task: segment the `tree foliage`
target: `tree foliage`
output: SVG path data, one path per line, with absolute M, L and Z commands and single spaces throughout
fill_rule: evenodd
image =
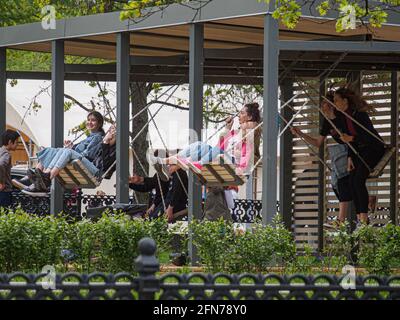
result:
M 349 22 L 354 16 L 354 22 L 359 25 L 363 25 L 373 27 L 381 27 L 383 23 L 387 23 L 388 11 L 400 11 L 400 0 L 381 0 L 377 1 L 365 0 L 325 0 L 321 1 L 315 0 L 253 0 L 268 4 L 272 4 L 274 9 L 273 13 L 273 17 L 280 20 L 284 25 L 290 29 L 294 29 L 297 25 L 304 9 L 308 8 L 312 16 L 324 17 L 333 14 L 336 20 L 336 29 L 339 33 L 353 26 Z M 155 7 L 159 9 L 165 8 L 169 5 L 178 3 L 184 5 L 188 5 L 191 3 L 198 3 L 197 9 L 203 7 L 214 0 L 199 0 L 195 1 L 173 0 L 133 0 L 124 5 L 121 14 L 121 19 L 133 19 L 150 14 L 152 11 L 146 9 L 149 7 Z

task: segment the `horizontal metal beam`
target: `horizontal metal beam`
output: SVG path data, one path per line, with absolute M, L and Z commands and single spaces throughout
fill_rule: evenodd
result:
M 192 23 L 211 21 L 222 19 L 266 14 L 268 11 L 268 7 L 265 2 L 236 0 L 214 0 L 207 3 L 193 1 L 192 3 L 186 5 L 176 4 L 169 5 L 164 11 L 159 8 L 149 8 L 142 14 L 147 18 L 141 18 L 121 21 L 119 12 L 91 15 L 60 20 L 57 21 L 56 28 L 47 30 L 43 29 L 41 22 L 10 27 L 0 28 L 0 47 L 31 43 L 48 41 L 56 39 L 68 39 L 86 36 L 90 36 L 115 33 L 126 31 L 146 30 L 146 29 L 180 25 L 186 25 Z M 196 10 L 196 5 L 200 8 Z
M 346 52 L 372 52 L 396 53 L 400 53 L 400 42 L 368 42 L 346 41 L 303 41 L 283 40 L 279 40 L 279 46 L 280 50 L 303 51 L 323 51 Z

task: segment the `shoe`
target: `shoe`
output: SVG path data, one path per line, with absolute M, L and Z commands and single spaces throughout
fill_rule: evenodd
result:
M 50 173 L 45 173 L 40 170 L 37 170 L 36 168 L 35 172 L 34 183 L 36 187 L 36 189 L 43 191 L 44 191 L 50 188 L 51 184 Z
M 186 256 L 186 254 L 182 253 L 171 253 L 170 256 L 172 264 L 176 266 L 181 266 L 185 265 L 187 261 Z
M 161 164 L 162 163 L 162 159 L 159 157 L 157 157 L 151 154 L 149 154 L 148 157 L 148 162 L 153 165 L 157 164 Z
M 170 178 L 167 166 L 164 164 L 158 163 L 154 163 L 153 166 L 161 180 L 165 182 L 169 181 Z
M 341 224 L 342 223 L 336 220 L 332 220 L 334 221 L 329 221 L 323 224 L 323 227 L 327 229 L 335 230 L 340 228 Z
M 33 184 L 28 187 L 27 187 L 21 191 L 23 193 L 30 196 L 35 197 L 44 197 L 49 195 L 50 190 L 43 190 L 36 188 L 35 184 Z
M 12 182 L 13 186 L 21 190 L 25 188 L 30 186 L 33 182 L 34 174 L 34 170 L 30 169 L 29 169 L 27 173 L 27 175 L 20 179 L 12 179 Z

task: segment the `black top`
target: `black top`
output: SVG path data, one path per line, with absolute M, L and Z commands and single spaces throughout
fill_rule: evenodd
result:
M 93 164 L 99 169 L 99 173 L 98 174 L 100 178 L 107 171 L 107 175 L 103 178 L 110 179 L 116 168 L 116 144 L 111 145 L 102 143 L 100 148 L 97 153 L 95 159 L 94 157 Z M 110 169 L 111 165 L 112 166 L 114 167 Z
M 352 111 L 350 114 L 355 120 L 363 126 L 363 128 L 349 118 L 350 122 L 342 112 L 335 112 L 336 118 L 332 120 L 334 124 L 341 132 L 354 137 L 354 141 L 350 143 L 358 153 L 363 153 L 364 150 L 380 152 L 384 149 L 384 142 L 374 127 L 370 118 L 367 112 Z M 323 137 L 331 134 L 335 141 L 342 144 L 344 143 L 339 137 L 338 133 L 336 131 L 326 119 L 324 119 L 321 128 L 320 133 Z M 364 127 L 373 133 L 377 137 L 381 138 L 382 142 L 378 141 L 378 139 L 365 130 Z M 354 152 L 349 147 L 349 156 L 355 156 Z M 352 123 L 355 133 L 350 130 L 349 122 Z
M 162 180 L 157 178 L 157 174 L 156 174 L 152 177 L 145 177 L 143 183 L 141 184 L 129 184 L 129 187 L 133 190 L 140 192 L 149 192 L 153 190 L 154 188 L 156 191 L 155 196 L 153 200 L 151 205 L 153 204 L 157 207 L 161 202 L 162 204 L 162 196 L 166 197 L 167 194 L 169 189 L 170 181 L 164 181 Z M 160 188 L 161 185 L 161 190 Z
M 340 137 L 337 131 L 332 127 L 331 123 L 326 120 L 326 118 L 323 118 L 320 131 L 320 135 L 325 137 L 329 135 L 333 136 L 332 137 L 337 143 L 341 144 L 345 143 L 340 139 Z M 341 132 L 345 133 L 350 134 L 348 133 L 347 132 L 347 126 L 346 126 L 344 117 L 345 117 L 342 113 L 338 112 L 335 111 L 335 118 L 330 120 L 334 123 L 334 124 Z
M 174 208 L 174 212 L 179 211 L 185 208 L 187 204 L 188 196 L 187 198 L 188 186 L 188 177 L 185 171 L 180 169 L 174 173 L 173 172 L 171 185 L 167 197 L 166 204 L 167 208 L 170 204 Z

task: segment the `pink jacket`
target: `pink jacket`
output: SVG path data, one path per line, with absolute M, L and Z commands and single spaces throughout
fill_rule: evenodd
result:
M 251 136 L 252 135 L 248 135 L 244 140 L 245 133 L 241 130 L 229 130 L 225 129 L 221 134 L 219 140 L 218 146 L 221 150 L 226 151 L 229 146 L 230 141 L 237 138 L 238 142 L 234 142 L 233 151 L 232 155 L 235 159 L 236 163 L 236 167 L 241 169 L 246 173 L 250 168 L 250 161 L 252 157 L 253 145 L 250 140 Z

